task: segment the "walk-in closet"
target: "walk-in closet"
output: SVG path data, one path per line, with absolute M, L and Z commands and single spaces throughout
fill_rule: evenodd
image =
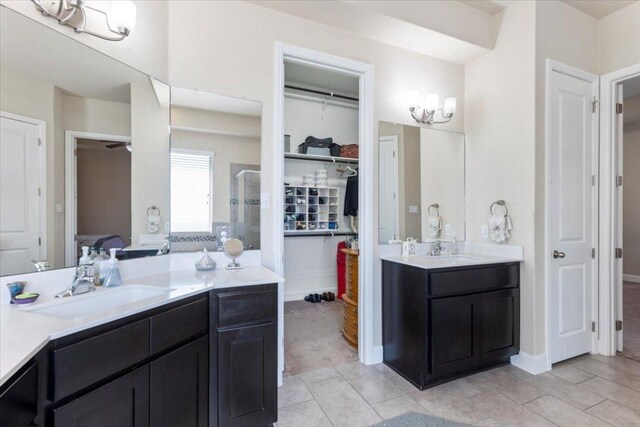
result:
M 284 226 L 285 326 L 285 375 L 292 375 L 358 360 L 358 254 L 357 231 L 358 224 L 359 134 L 359 77 L 295 62 L 285 62 L 284 103 L 284 199 L 282 209 Z

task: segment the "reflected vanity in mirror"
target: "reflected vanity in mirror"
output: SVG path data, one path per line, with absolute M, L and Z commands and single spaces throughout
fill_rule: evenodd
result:
M 169 86 L 14 11 L 2 6 L 0 10 L 1 89 L 0 94 L 1 127 L 0 150 L 0 274 L 7 275 L 36 271 L 35 261 L 47 261 L 52 268 L 77 266 L 82 246 L 94 247 L 98 253 L 100 249 L 121 248 L 117 257 L 124 259 L 166 252 L 169 218 Z
M 260 249 L 260 177 L 261 141 L 261 102 L 213 94 L 207 92 L 171 87 L 171 252 L 200 251 L 205 248 L 209 251 L 222 251 L 226 241 L 233 238 L 239 239 L 247 250 Z
M 411 236 L 421 242 L 437 240 L 465 240 L 465 134 L 384 122 L 379 122 L 379 244 L 385 244 L 395 239 L 405 240 Z

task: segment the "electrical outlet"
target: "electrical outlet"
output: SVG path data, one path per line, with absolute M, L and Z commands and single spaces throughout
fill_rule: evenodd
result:
M 261 193 L 261 209 L 265 210 L 270 209 L 270 193 Z
M 409 213 L 412 214 L 417 214 L 418 212 L 418 206 L 414 205 L 410 205 L 409 208 Z
M 487 239 L 489 236 L 489 229 L 488 225 L 484 224 L 486 225 L 482 225 L 481 230 L 481 232 L 482 238 Z

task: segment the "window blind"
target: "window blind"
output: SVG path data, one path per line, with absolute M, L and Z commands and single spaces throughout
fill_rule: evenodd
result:
M 171 230 L 175 232 L 212 232 L 212 193 L 213 177 L 213 153 L 196 153 L 177 151 L 171 151 Z

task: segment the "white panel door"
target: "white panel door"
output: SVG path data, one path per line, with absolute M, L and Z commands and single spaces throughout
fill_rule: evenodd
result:
M 397 156 L 398 148 L 398 140 L 394 135 L 389 137 L 380 137 L 379 144 L 379 242 L 386 242 L 393 238 L 399 236 L 399 205 L 398 182 L 398 160 Z
M 40 180 L 40 152 L 38 144 L 39 130 L 37 125 L 3 117 L 1 117 L 0 128 L 0 274 L 5 275 L 34 271 L 31 260 L 40 260 L 40 203 L 38 191 Z
M 592 181 L 596 168 L 596 136 L 597 117 L 592 108 L 592 101 L 597 89 L 596 82 L 582 80 L 552 70 L 550 74 L 549 127 L 549 169 L 550 207 L 549 211 L 550 277 L 549 289 L 550 357 L 552 363 L 590 352 L 592 344 L 592 314 L 593 268 L 592 249 L 595 245 L 594 221 L 596 217 L 596 201 L 597 193 Z

